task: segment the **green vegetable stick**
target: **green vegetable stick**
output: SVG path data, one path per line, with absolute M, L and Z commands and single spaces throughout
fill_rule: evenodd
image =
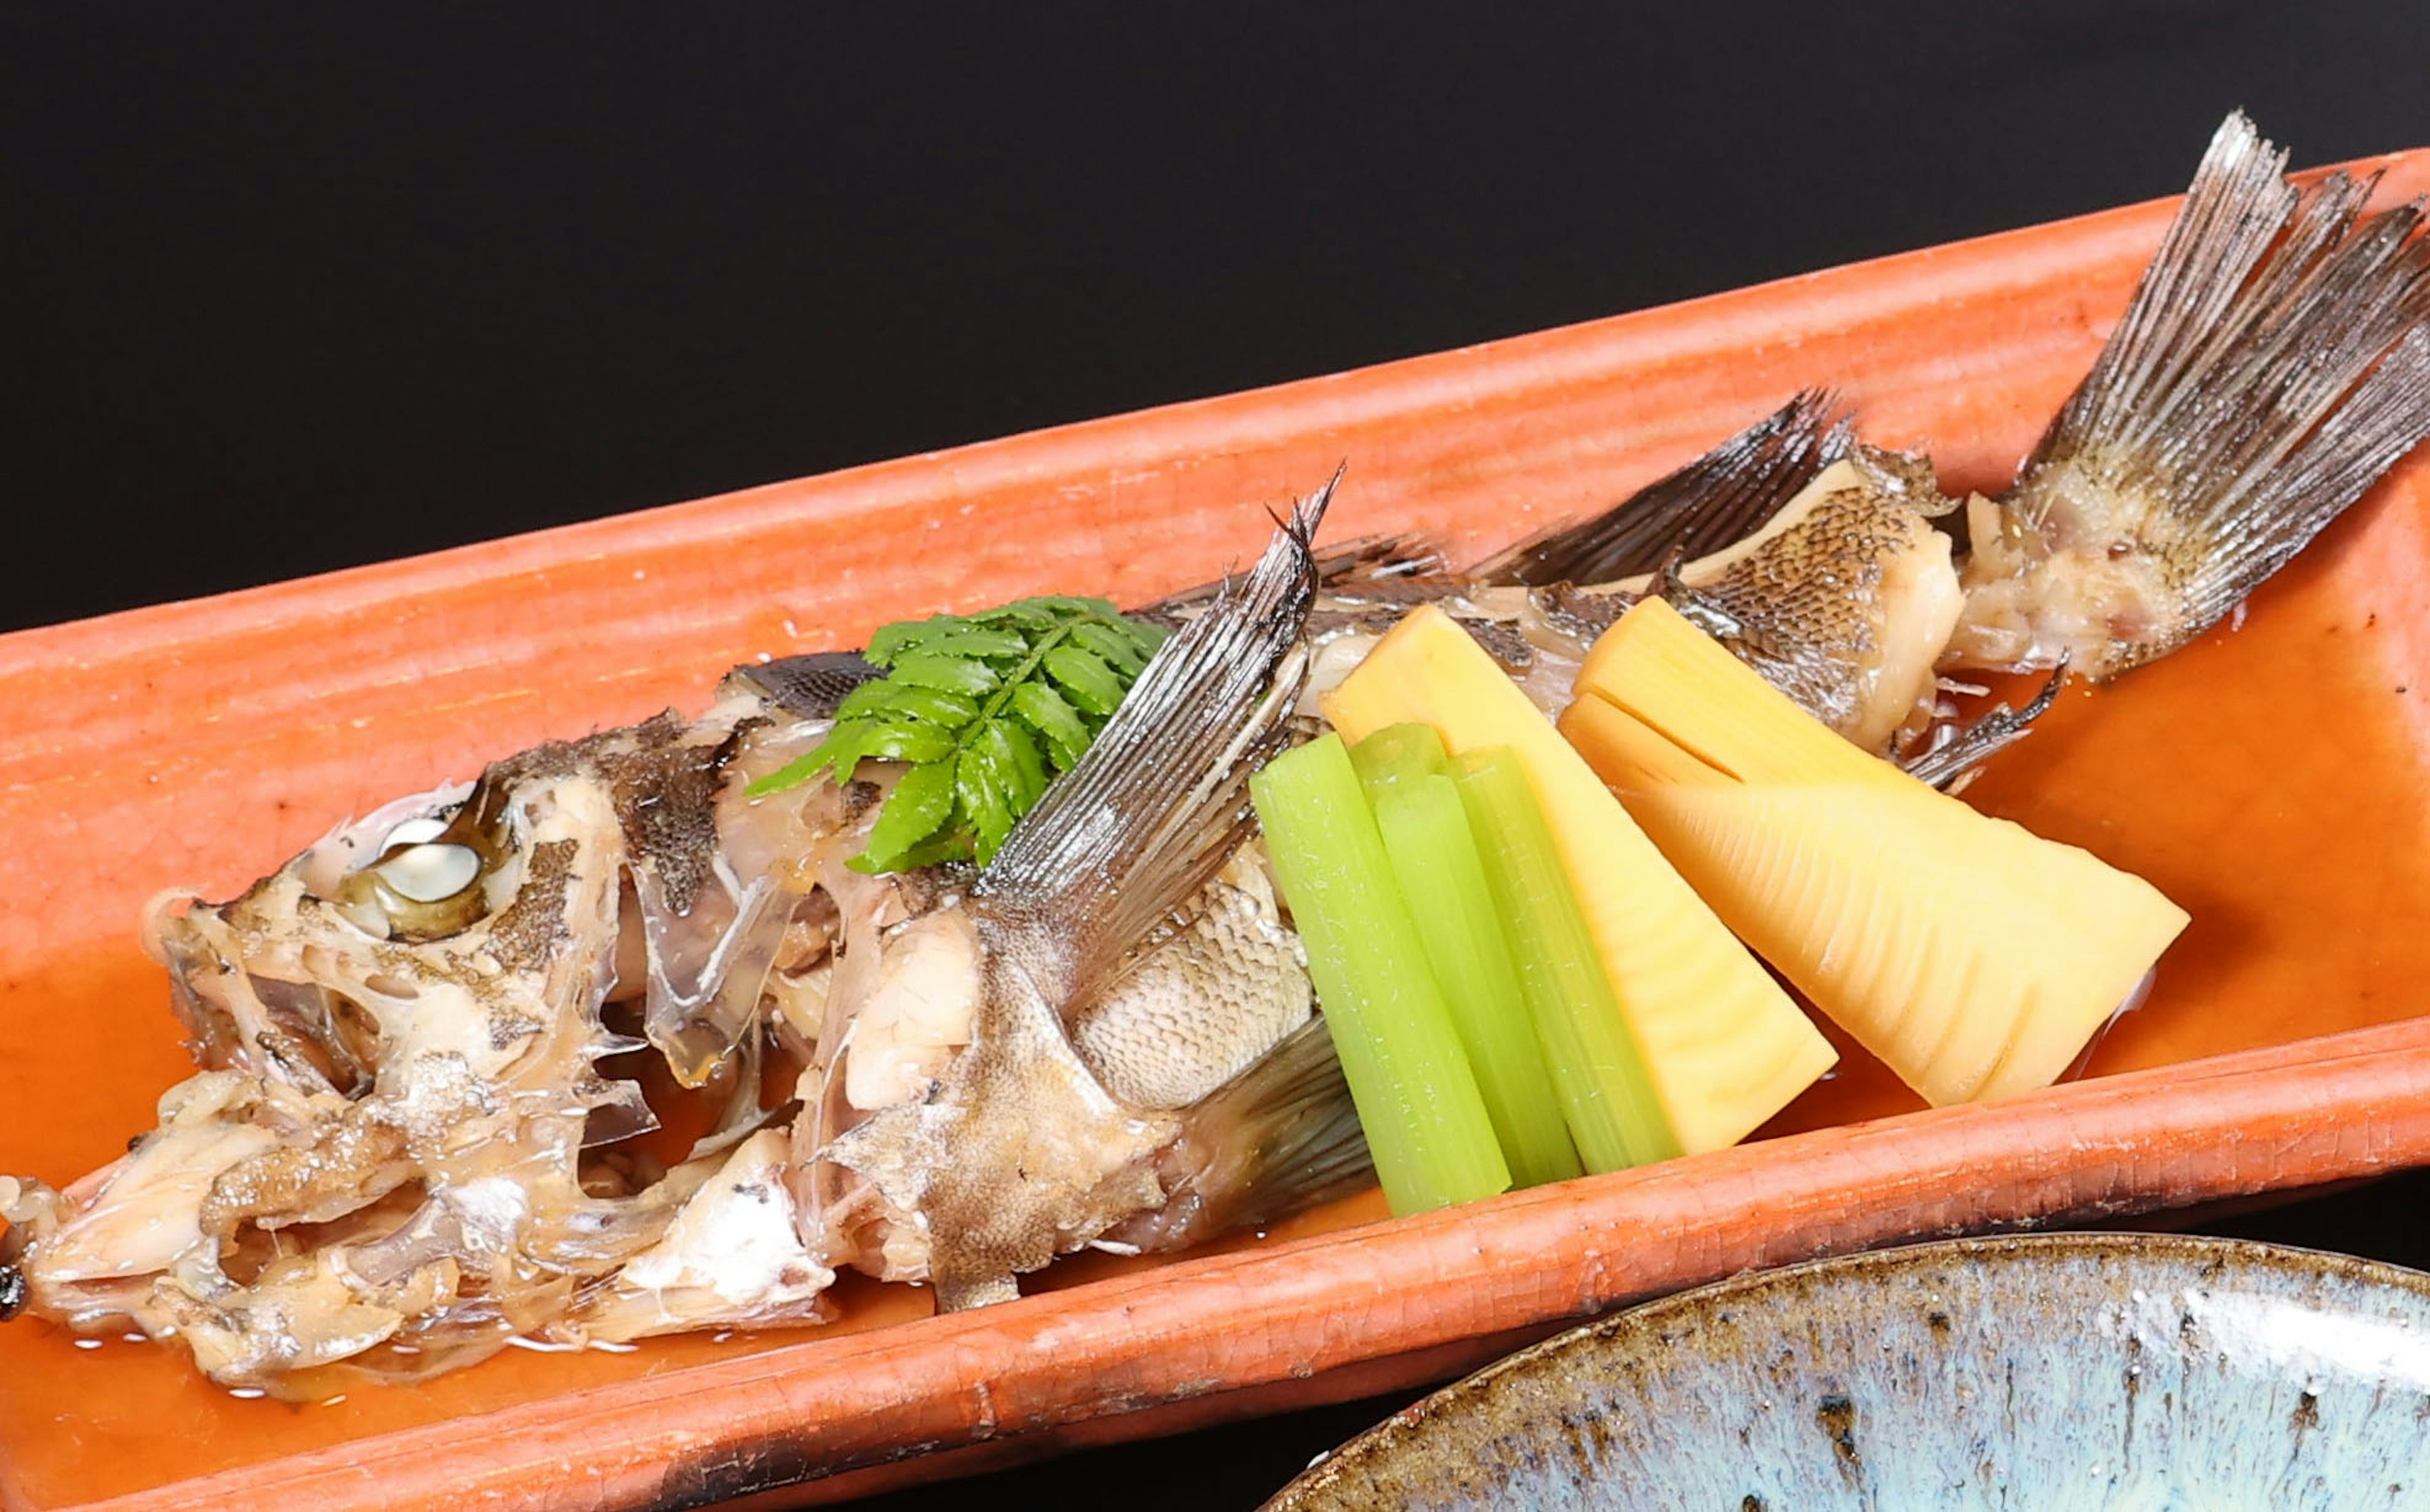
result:
M 1407 723 L 1379 728 L 1350 748 L 1350 758 L 1372 805 L 1387 789 L 1421 777 L 1435 774 L 1449 775 L 1450 760 L 1440 734 L 1431 724 Z
M 1575 1177 L 1582 1171 L 1544 1056 L 1460 794 L 1450 776 L 1430 773 L 1368 791 L 1385 848 L 1467 1054 L 1516 1185 L 1526 1187 Z
M 1507 930 L 1535 1026 L 1572 1135 L 1589 1171 L 1602 1172 L 1669 1158 L 1681 1153 L 1604 970 L 1523 769 L 1506 747 L 1468 752 L 1457 759 L 1456 782 L 1476 837 L 1497 908 Z
M 1273 760 L 1252 779 L 1252 794 L 1275 871 L 1308 954 L 1310 972 L 1388 1201 L 1397 1216 L 1489 1196 L 1509 1188 L 1510 1173 L 1448 1009 L 1427 967 L 1415 926 L 1394 883 L 1388 857 L 1341 740 L 1331 734 Z
M 1575 1176 L 1582 1171 L 1550 1078 L 1465 810 L 1449 778 L 1450 761 L 1439 731 L 1421 722 L 1379 728 L 1349 749 L 1402 891 L 1458 1032 L 1517 1185 L 1523 1187 Z

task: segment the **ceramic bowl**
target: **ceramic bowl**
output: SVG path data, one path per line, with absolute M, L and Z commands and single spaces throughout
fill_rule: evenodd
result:
M 1692 1508 L 1756 1512 L 1978 1508 L 2042 1512 L 2128 1507 L 2145 1512 L 2398 1508 L 2430 1505 L 2430 1275 L 2349 1257 L 2221 1238 L 2102 1233 L 1952 1241 L 1848 1256 L 1746 1275 L 1636 1308 L 1528 1349 L 1409 1408 L 1319 1464 L 1269 1504 L 1270 1511 Z

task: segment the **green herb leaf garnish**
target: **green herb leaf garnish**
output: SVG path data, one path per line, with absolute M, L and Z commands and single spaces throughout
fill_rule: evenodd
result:
M 824 773 L 845 784 L 863 759 L 895 760 L 908 764 L 876 820 L 867 850 L 848 864 L 866 872 L 887 872 L 963 858 L 986 865 L 1054 776 L 1076 764 L 1166 636 L 1160 626 L 1123 616 L 1105 600 L 1071 597 L 1023 599 L 986 613 L 891 623 L 875 632 L 864 656 L 888 674 L 855 690 L 839 705 L 835 725 L 821 746 L 749 788 L 752 797 L 783 791 Z

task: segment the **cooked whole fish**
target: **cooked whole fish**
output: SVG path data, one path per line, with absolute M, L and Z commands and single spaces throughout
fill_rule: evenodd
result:
M 1956 723 L 1944 679 L 1992 668 L 2116 675 L 2199 634 L 2305 543 L 2430 430 L 2430 261 L 2413 208 L 2363 215 L 2371 185 L 2334 176 L 2300 192 L 2240 115 L 2222 126 L 2116 335 L 2005 495 L 1950 499 L 1924 460 L 1859 444 L 1826 390 L 1810 390 L 1616 508 L 1454 573 L 1421 540 L 1314 544 L 1331 485 L 1293 510 L 1252 572 L 1142 609 L 1175 629 L 1094 743 L 1014 827 L 990 863 L 869 875 L 852 867 L 901 768 L 884 761 L 763 797 L 750 788 L 824 739 L 842 698 L 880 671 L 857 654 L 824 654 L 736 670 L 707 710 L 543 746 L 343 825 L 233 900 L 161 899 L 144 923 L 198 1064 L 121 1159 L 61 1188 L 0 1177 L 0 1312 L 180 1341 L 216 1381 L 304 1395 L 332 1367 L 410 1379 L 524 1341 L 574 1347 L 677 1330 L 815 1321 L 837 1270 L 932 1284 L 947 1307 L 1008 1298 L 1021 1276 L 1078 1247 L 1162 1251 L 1269 1220 L 1367 1181 L 1366 1154 L 1287 909 L 1267 874 L 1244 785 L 1260 761 L 1316 727 L 1315 704 L 1413 604 L 1443 603 L 1551 713 L 1594 638 L 1638 597 L 1658 592 L 1848 739 L 1946 783 L 2022 733 L 2041 704 Z

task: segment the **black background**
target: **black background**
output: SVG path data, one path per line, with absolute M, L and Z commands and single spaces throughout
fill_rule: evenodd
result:
M 2137 0 L 2034 6 L 1432 5 L 924 7 L 901 5 L 378 7 L 116 6 L 10 6 L 0 25 L 0 505 L 48 551 L 11 555 L 0 624 L 32 623 L 205 592 L 1489 339 L 2151 196 L 2180 187 L 2218 117 L 2239 104 L 2311 162 L 2430 141 L 2430 8 Z
M 1488 339 L 2170 192 L 2235 105 L 2310 163 L 2430 142 L 2430 7 L 2075 1 L 2038 6 L 1438 5 L 978 7 L 765 5 L 263 8 L 18 4 L 0 29 L 0 507 L 15 546 L 0 563 L 0 629 L 182 597 Z M 887 1504 L 1252 1505 L 1316 1452 L 1396 1404 L 1381 1402 L 1096 1454 Z M 2421 1263 L 2409 1213 L 2430 1188 L 2414 1179 L 2221 1225 Z

